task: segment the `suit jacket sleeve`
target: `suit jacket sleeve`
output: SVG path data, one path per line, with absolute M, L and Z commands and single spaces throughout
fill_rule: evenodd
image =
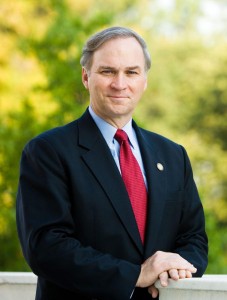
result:
M 207 260 L 208 244 L 207 237 L 205 231 L 205 224 L 203 208 L 198 193 L 193 177 L 192 169 L 190 163 L 189 159 L 186 152 L 184 148 L 182 147 L 185 163 L 185 185 L 183 195 L 184 205 L 182 211 L 179 227 L 178 233 L 176 237 L 175 247 L 175 252 L 179 253 L 183 257 L 193 264 L 197 269 L 197 273 L 193 276 L 202 276 L 207 266 Z
M 21 164 L 20 180 L 17 199 L 17 221 L 18 231 L 24 255 L 33 272 L 51 282 L 61 287 L 76 293 L 80 293 L 89 296 L 113 300 L 120 299 L 129 299 L 140 272 L 140 266 L 125 260 L 114 257 L 109 254 L 98 251 L 88 245 L 83 245 L 74 235 L 75 224 L 71 212 L 72 204 L 69 191 L 67 184 L 68 177 L 67 170 L 64 165 L 64 159 L 57 153 L 52 145 L 42 137 L 38 137 L 29 143 L 24 150 L 22 155 Z
M 205 228 L 204 212 L 193 177 L 192 168 L 187 153 L 183 147 L 164 137 L 157 134 L 141 129 L 137 133 L 139 139 L 145 166 L 149 192 L 148 220 L 147 225 L 147 244 L 145 250 L 145 257 L 147 258 L 157 251 L 174 252 L 179 254 L 191 263 L 197 268 L 197 272 L 194 276 L 202 276 L 205 271 L 207 265 L 208 243 Z M 158 162 L 163 165 L 163 170 L 160 171 L 157 165 Z

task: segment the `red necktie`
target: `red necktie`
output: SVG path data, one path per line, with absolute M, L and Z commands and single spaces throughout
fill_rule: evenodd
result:
M 126 187 L 131 203 L 139 231 L 142 242 L 144 243 L 145 231 L 146 223 L 147 201 L 147 192 L 142 173 L 139 165 L 135 157 L 132 152 L 126 132 L 120 129 L 118 129 L 114 137 L 118 141 L 120 145 L 120 165 L 122 177 Z

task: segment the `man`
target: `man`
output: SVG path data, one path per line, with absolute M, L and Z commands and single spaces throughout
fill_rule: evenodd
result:
M 207 264 L 207 239 L 204 227 L 204 214 L 194 181 L 189 160 L 183 147 L 163 137 L 140 128 L 132 120 L 132 114 L 147 85 L 147 73 L 150 67 L 150 57 L 144 40 L 132 30 L 120 27 L 112 27 L 98 33 L 91 37 L 85 45 L 81 59 L 82 69 L 82 80 L 90 95 L 90 106 L 81 118 L 71 123 L 44 133 L 35 138 L 27 144 L 22 154 L 20 179 L 17 202 L 17 224 L 24 255 L 34 273 L 38 275 L 36 300 L 85 299 L 123 300 L 130 299 L 145 300 L 157 297 L 158 292 L 154 285 L 158 278 L 164 286 L 168 284 L 168 277 L 175 279 L 202 276 Z

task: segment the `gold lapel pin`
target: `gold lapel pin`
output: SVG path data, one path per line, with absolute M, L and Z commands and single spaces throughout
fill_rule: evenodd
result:
M 164 166 L 160 163 L 157 163 L 157 166 L 158 170 L 163 171 L 164 170 Z

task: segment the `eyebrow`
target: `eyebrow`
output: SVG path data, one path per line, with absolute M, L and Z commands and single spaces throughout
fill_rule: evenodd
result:
M 107 69 L 111 69 L 115 70 L 116 68 L 115 67 L 107 66 L 103 65 L 105 66 L 100 66 L 99 65 L 98 70 Z M 141 68 L 141 67 L 137 65 L 135 66 L 131 66 L 125 68 L 128 70 L 142 69 Z
M 126 68 L 130 70 L 137 69 L 141 69 L 141 67 L 139 66 L 130 66 L 132 67 L 128 67 Z
M 99 65 L 98 70 L 103 69 L 114 69 L 114 67 L 108 66 L 100 66 Z

